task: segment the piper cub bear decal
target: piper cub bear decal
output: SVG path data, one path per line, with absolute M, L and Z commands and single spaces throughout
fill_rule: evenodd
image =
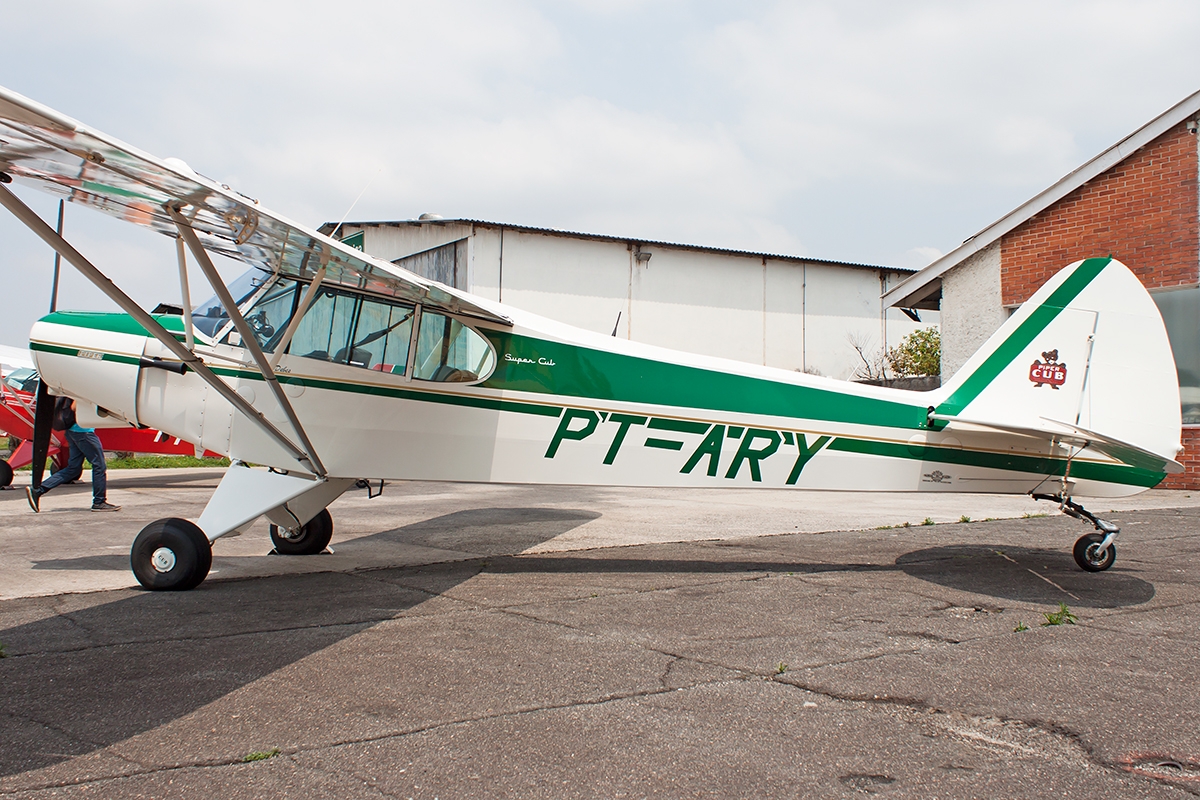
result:
M 1066 382 L 1067 364 L 1058 362 L 1058 353 L 1056 349 L 1041 353 L 1046 362 L 1035 359 L 1030 368 L 1029 378 L 1035 385 L 1035 389 L 1047 384 L 1056 390 Z

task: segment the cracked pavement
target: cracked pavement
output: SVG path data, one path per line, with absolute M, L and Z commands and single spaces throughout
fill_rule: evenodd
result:
M 1187 797 L 1200 794 L 1200 630 L 1200 508 L 1130 511 L 1111 515 L 1123 526 L 1116 565 L 1109 573 L 1084 574 L 1072 563 L 1070 546 L 1087 528 L 1060 516 L 866 531 L 752 536 L 754 510 L 740 509 L 736 539 L 711 508 L 711 540 L 547 552 L 544 544 L 609 512 L 593 495 L 561 490 L 559 508 L 472 508 L 473 494 L 444 488 L 436 506 L 417 506 L 404 526 L 373 535 L 375 543 L 425 548 L 421 563 L 211 580 L 189 594 L 152 594 L 128 589 L 0 600 L 0 797 L 761 797 Z M 1041 626 L 1064 601 L 1077 618 L 1076 625 Z M 659 494 L 646 522 L 674 512 Z M 636 509 L 639 493 L 628 489 L 623 502 Z

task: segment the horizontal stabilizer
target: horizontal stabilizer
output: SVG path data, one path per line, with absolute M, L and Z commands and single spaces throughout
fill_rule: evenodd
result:
M 947 423 L 946 430 L 951 430 L 960 425 L 967 425 L 1011 433 L 1022 434 L 1041 439 L 1093 449 L 1129 466 L 1155 472 L 1174 474 L 1182 473 L 1185 468 L 1179 462 L 1138 446 L 1073 424 L 1040 417 L 1041 426 L 1029 426 L 955 416 L 932 414 L 929 419 Z

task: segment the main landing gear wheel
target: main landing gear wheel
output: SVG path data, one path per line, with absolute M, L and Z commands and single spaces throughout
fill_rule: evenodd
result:
M 274 524 L 270 525 L 270 536 L 277 552 L 283 555 L 313 555 L 322 552 L 330 542 L 333 532 L 333 521 L 328 509 L 324 509 L 294 532 Z
M 0 487 L 6 487 L 11 485 L 13 477 L 13 470 L 7 461 L 0 460 Z
M 1101 552 L 1100 547 L 1106 536 L 1099 533 L 1092 533 L 1080 537 L 1075 544 L 1073 550 L 1073 556 L 1079 567 L 1088 572 L 1098 572 L 1106 570 L 1115 562 L 1116 554 L 1115 544 L 1110 543 L 1108 547 Z
M 211 568 L 212 556 L 211 544 L 201 529 L 192 522 L 177 518 L 167 518 L 155 521 L 145 527 L 136 538 L 131 550 L 131 567 L 139 583 L 147 589 L 156 591 L 187 590 L 194 588 L 204 580 Z

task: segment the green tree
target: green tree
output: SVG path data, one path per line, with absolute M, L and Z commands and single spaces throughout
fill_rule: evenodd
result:
M 903 377 L 931 376 L 940 374 L 941 347 L 939 330 L 934 326 L 915 331 L 902 339 L 899 345 L 889 350 L 887 354 L 887 362 L 896 376 Z

